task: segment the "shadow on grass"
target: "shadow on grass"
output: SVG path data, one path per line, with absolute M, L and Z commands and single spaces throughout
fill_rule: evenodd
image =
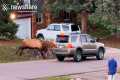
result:
M 39 79 L 31 79 L 34 80 L 70 80 L 70 78 L 65 76 L 61 77 L 51 77 Z

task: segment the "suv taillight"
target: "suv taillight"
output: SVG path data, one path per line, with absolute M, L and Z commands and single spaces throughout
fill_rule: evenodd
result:
M 73 43 L 68 43 L 66 47 L 69 48 L 73 48 L 75 47 L 71 44 Z

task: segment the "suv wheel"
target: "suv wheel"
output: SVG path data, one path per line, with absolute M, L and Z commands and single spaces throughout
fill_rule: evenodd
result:
M 38 39 L 43 40 L 44 40 L 44 36 L 41 34 L 40 33 L 37 37 Z
M 86 60 L 87 57 L 86 56 L 82 56 L 82 60 Z
M 81 50 L 77 50 L 75 55 L 74 56 L 74 61 L 76 62 L 80 62 L 82 59 L 82 54 L 81 56 L 82 51 Z
M 97 55 L 96 56 L 97 60 L 101 60 L 104 59 L 104 53 L 103 49 L 99 49 Z
M 61 55 L 56 55 L 58 61 L 64 61 L 64 59 L 65 57 Z

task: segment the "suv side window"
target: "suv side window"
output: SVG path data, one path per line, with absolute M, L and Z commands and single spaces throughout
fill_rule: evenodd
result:
M 87 43 L 87 40 L 86 35 L 80 35 L 80 41 L 83 43 Z
M 87 42 L 92 42 L 90 41 L 94 39 L 92 36 L 88 35 L 87 35 Z
M 54 30 L 56 31 L 60 31 L 60 25 L 54 25 Z
M 87 42 L 90 42 L 92 39 L 93 38 L 89 35 L 87 35 Z
M 62 25 L 63 32 L 64 31 L 69 31 L 69 26 L 65 25 Z
M 54 26 L 53 25 L 49 25 L 47 29 L 48 30 L 54 30 Z

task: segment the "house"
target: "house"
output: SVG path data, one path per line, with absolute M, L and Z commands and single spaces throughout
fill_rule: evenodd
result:
M 46 9 L 42 10 L 42 8 L 47 0 L 17 0 L 19 1 L 18 4 L 19 5 L 17 8 L 13 6 L 13 8 L 12 6 L 14 12 L 16 13 L 17 17 L 15 21 L 18 26 L 19 26 L 17 34 L 16 34 L 18 38 L 22 39 L 33 38 L 34 38 L 37 30 L 38 29 L 46 28 L 48 24 L 55 22 L 72 22 L 76 21 L 75 19 L 77 15 L 74 11 L 72 11 L 68 13 L 63 10 L 61 10 L 58 14 L 58 16 L 53 16 L 53 15 L 50 11 Z M 86 13 L 82 13 L 84 14 L 81 20 L 82 24 L 81 22 L 82 26 L 81 24 L 83 30 L 81 31 L 88 30 L 83 27 L 88 25 L 86 23 L 87 19 L 86 17 L 88 16 L 84 16 L 85 14 Z M 30 5 L 34 5 L 37 6 L 37 9 L 31 9 L 31 7 Z M 32 6 L 32 8 L 36 8 L 33 6 Z M 28 7 L 26 8 L 22 8 L 24 7 Z M 30 7 L 30 9 L 28 8 L 29 7 Z M 21 5 L 22 7 L 20 7 Z
M 16 34 L 17 37 L 21 39 L 30 39 L 35 37 L 35 35 L 37 28 L 37 20 L 36 19 L 40 18 L 36 16 L 37 8 L 36 4 L 34 3 L 36 2 L 30 2 L 33 1 L 38 1 L 36 0 L 19 0 L 17 4 L 18 5 L 11 5 L 12 13 L 10 13 L 16 15 L 16 19 L 14 19 L 14 21 L 18 26 L 18 30 Z
M 15 20 L 14 21 L 18 26 L 18 30 L 16 34 L 17 37 L 21 39 L 30 39 L 34 37 L 36 35 L 34 35 L 36 30 L 36 26 L 35 17 L 31 12 L 27 12 L 21 11 L 23 12 L 15 12 L 15 13 L 17 16 Z

